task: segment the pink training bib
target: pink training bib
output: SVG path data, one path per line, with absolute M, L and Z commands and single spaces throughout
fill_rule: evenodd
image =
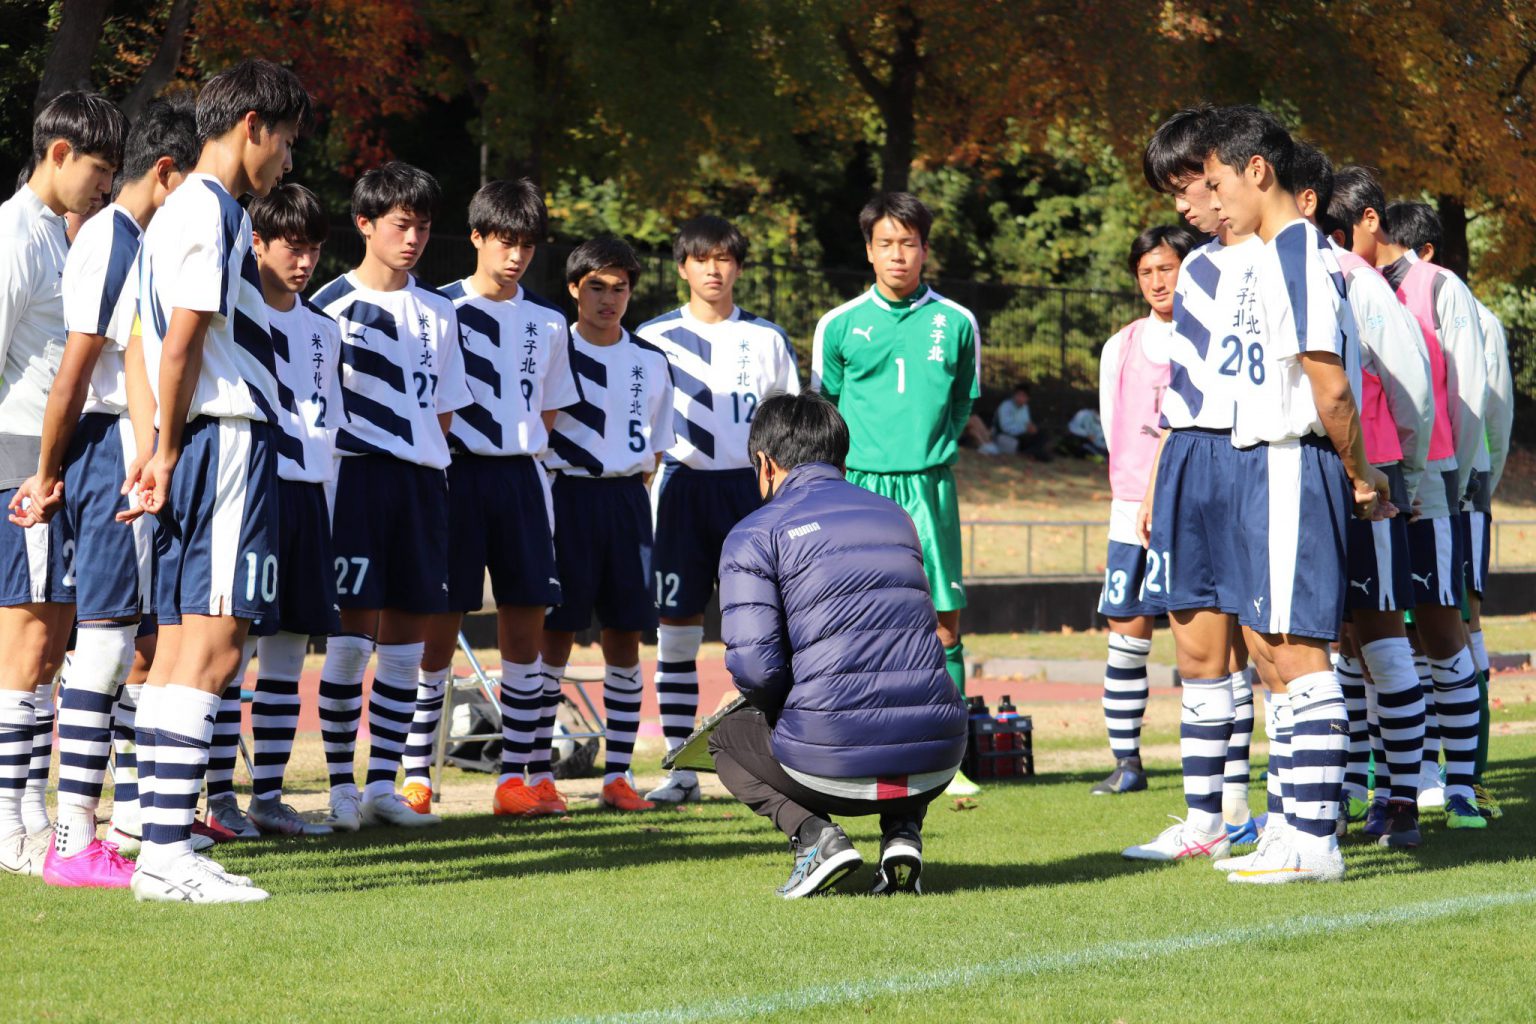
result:
M 1159 423 L 1162 397 L 1170 381 L 1170 364 L 1159 364 L 1147 358 L 1141 342 L 1149 318 L 1142 318 L 1129 326 L 1122 349 L 1116 387 L 1109 470 L 1112 494 L 1116 500 L 1141 501 L 1144 497 L 1160 441 Z
M 1453 457 L 1455 451 L 1449 416 L 1448 380 L 1445 357 L 1435 327 L 1434 298 L 1434 281 L 1440 267 L 1425 261 L 1412 263 L 1397 292 L 1398 296 L 1419 323 L 1426 341 L 1435 401 L 1435 414 L 1428 455 L 1432 461 Z
M 1368 461 L 1375 465 L 1380 465 L 1400 461 L 1403 455 L 1396 425 L 1378 375 L 1362 370 L 1362 384 L 1360 413 L 1364 440 Z M 1351 252 L 1336 250 L 1335 254 L 1346 277 L 1362 268 L 1381 277 L 1380 272 L 1361 257 Z

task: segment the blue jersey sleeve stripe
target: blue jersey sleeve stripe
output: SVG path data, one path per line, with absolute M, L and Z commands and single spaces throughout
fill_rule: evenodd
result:
M 136 225 L 122 210 L 115 210 L 113 216 L 113 231 L 108 266 L 106 271 L 98 314 L 96 335 L 104 335 L 109 326 L 139 249 L 139 233 Z
M 1301 351 L 1306 351 L 1308 332 L 1308 302 L 1307 259 L 1309 255 L 1308 236 L 1299 224 L 1280 233 L 1274 240 L 1275 249 L 1292 315 L 1297 344 Z

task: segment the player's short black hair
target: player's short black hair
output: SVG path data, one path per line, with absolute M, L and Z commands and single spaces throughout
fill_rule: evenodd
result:
M 297 183 L 280 183 L 271 189 L 267 195 L 252 199 L 248 211 L 254 232 L 266 245 L 279 239 L 300 244 L 322 245 L 328 237 L 329 221 L 319 200 L 312 191 Z
M 1210 150 L 1208 135 L 1216 109 L 1206 103 L 1177 112 L 1160 124 L 1146 145 L 1143 155 L 1143 174 L 1149 186 L 1159 193 L 1170 194 L 1178 181 L 1203 175 L 1205 157 Z
M 268 129 L 284 123 L 292 123 L 302 130 L 309 125 L 312 111 L 310 97 L 300 80 L 291 70 L 266 60 L 254 59 L 240 62 L 214 76 L 202 88 L 197 99 L 197 127 L 199 144 L 203 144 L 228 132 L 249 112 L 254 112 Z
M 116 166 L 121 165 L 125 140 L 128 134 L 128 121 L 119 108 L 98 93 L 83 91 L 68 91 L 55 96 L 34 119 L 32 137 L 32 166 L 43 160 L 50 143 L 62 139 L 78 154 L 98 157 Z
M 906 192 L 884 192 L 875 196 L 864 206 L 859 215 L 859 225 L 866 244 L 871 242 L 874 225 L 880 220 L 889 218 L 904 227 L 917 232 L 923 245 L 927 245 L 933 218 L 932 213 L 926 205 L 913 194 Z
M 1013 386 L 1012 393 L 1022 392 L 1027 395 L 1031 395 L 1031 390 L 1029 382 L 1024 380 L 1018 380 Z
M 510 244 L 526 243 L 535 245 L 544 241 L 548 234 L 548 215 L 541 191 L 531 180 L 525 177 L 514 180 L 491 181 L 480 187 L 472 198 L 468 212 L 469 227 L 483 238 L 498 238 Z
M 566 263 L 566 282 L 574 286 L 590 274 L 608 268 L 622 269 L 628 277 L 631 288 L 637 283 L 641 270 L 640 262 L 633 248 L 625 240 L 610 234 L 597 236 L 578 245 L 570 254 Z
M 680 265 L 685 263 L 689 257 L 704 259 L 717 250 L 723 250 L 739 265 L 744 264 L 748 254 L 749 244 L 745 236 L 732 224 L 723 218 L 712 215 L 701 215 L 691 219 L 680 226 L 674 244 L 674 259 Z
M 197 162 L 200 149 L 198 145 L 195 104 L 190 96 L 183 94 L 171 98 L 155 100 L 148 105 L 128 133 L 123 162 L 117 177 L 118 185 L 137 181 L 150 172 L 162 157 L 169 157 L 179 172 L 190 173 Z
M 756 466 L 758 452 L 762 452 L 785 471 L 802 464 L 821 462 L 844 468 L 850 444 L 849 428 L 834 404 L 817 392 L 808 391 L 798 394 L 774 392 L 758 403 L 748 437 L 748 455 Z
M 1316 217 L 1325 230 L 1334 230 L 1327 212 L 1332 199 L 1334 171 L 1330 160 L 1319 148 L 1305 141 L 1297 140 L 1294 144 L 1292 170 L 1293 185 L 1296 194 L 1309 189 L 1315 192 L 1317 199 Z
M 353 189 L 351 200 L 351 210 L 354 220 L 375 221 L 397 207 L 429 220 L 433 219 L 441 200 L 441 189 L 435 178 L 426 171 L 396 159 L 371 169 L 360 176 Z
M 1336 169 L 1333 178 L 1333 192 L 1327 210 L 1332 230 L 1343 230 L 1346 248 L 1351 247 L 1354 227 L 1359 224 L 1367 209 L 1375 210 L 1384 226 L 1387 204 L 1383 190 L 1369 169 L 1356 165 L 1347 165 Z
M 1437 250 L 1441 247 L 1442 227 L 1438 213 L 1427 203 L 1412 201 L 1398 201 L 1390 204 L 1384 214 L 1384 229 L 1388 238 L 1395 244 L 1412 250 L 1416 252 L 1427 244 L 1433 244 Z
M 1260 156 L 1272 167 L 1278 185 L 1285 191 L 1294 193 L 1295 144 L 1288 130 L 1273 114 L 1252 105 L 1240 105 L 1219 109 L 1210 128 L 1207 155 L 1214 154 L 1221 163 L 1239 170 L 1245 168 L 1253 156 Z
M 1133 278 L 1137 276 L 1141 259 L 1148 253 L 1164 245 L 1168 246 L 1181 261 L 1201 240 L 1200 234 L 1183 224 L 1149 226 L 1140 233 L 1132 243 L 1128 258 L 1128 268 Z

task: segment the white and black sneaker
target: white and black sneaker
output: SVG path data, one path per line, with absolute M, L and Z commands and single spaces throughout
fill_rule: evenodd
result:
M 203 858 L 187 856 L 178 858 L 171 864 L 151 870 L 140 866 L 135 869 L 130 888 L 138 901 L 212 904 L 217 903 L 251 903 L 267 900 L 269 893 L 250 884 L 242 884 Z
M 921 894 L 920 878 L 922 867 L 922 839 L 915 827 L 908 825 L 888 833 L 882 840 L 880 863 L 870 893 L 877 895 L 891 894 L 903 892 Z
M 804 845 L 797 839 L 792 844 L 795 860 L 789 880 L 777 890 L 784 899 L 796 899 L 815 895 L 825 890 L 862 865 L 862 858 L 840 827 L 834 824 L 823 828 L 812 844 Z
M 670 772 L 665 782 L 645 795 L 645 799 L 653 802 L 679 805 L 701 801 L 702 795 L 697 775 L 693 770 L 677 769 Z

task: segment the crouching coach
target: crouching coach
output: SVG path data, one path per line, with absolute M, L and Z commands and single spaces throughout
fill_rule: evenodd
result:
M 966 713 L 947 672 L 915 527 L 896 503 L 844 481 L 843 469 L 850 442 L 847 426 L 834 406 L 816 393 L 771 396 L 759 405 L 748 439 L 765 505 L 738 523 L 725 541 L 719 573 L 727 667 L 748 706 L 722 720 L 709 741 L 720 779 L 735 797 L 771 821 L 790 839 L 795 865 L 779 894 L 792 899 L 819 893 L 862 865 L 862 858 L 833 817 L 879 815 L 883 840 L 872 890 L 918 892 L 922 861 L 921 826 L 929 803 L 941 794 L 960 764 L 966 747 Z

